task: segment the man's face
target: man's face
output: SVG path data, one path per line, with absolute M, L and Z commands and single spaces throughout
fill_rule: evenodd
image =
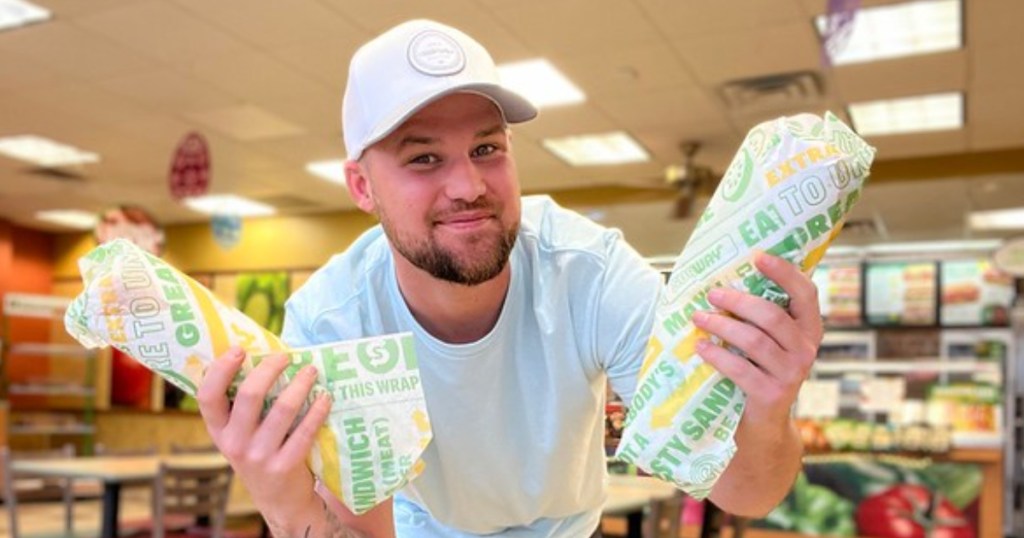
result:
M 379 219 L 393 247 L 415 266 L 440 279 L 466 285 L 476 285 L 494 278 L 506 265 L 518 231 L 520 216 L 519 188 L 508 133 L 499 111 L 491 101 L 478 95 L 459 93 L 441 98 L 422 109 L 387 137 L 366 150 L 359 164 L 360 174 L 365 177 L 365 195 L 361 201 L 358 193 L 353 193 L 362 208 L 375 214 Z

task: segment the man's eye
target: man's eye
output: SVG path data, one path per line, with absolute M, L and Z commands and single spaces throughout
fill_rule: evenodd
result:
M 436 156 L 432 154 L 424 154 L 412 158 L 409 161 L 410 164 L 434 164 L 439 161 Z
M 497 146 L 493 144 L 484 144 L 479 146 L 478 146 L 473 150 L 472 155 L 474 157 L 486 156 L 497 151 Z

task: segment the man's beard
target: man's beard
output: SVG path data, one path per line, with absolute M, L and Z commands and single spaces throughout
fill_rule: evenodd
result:
M 415 266 L 438 279 L 457 284 L 472 286 L 486 282 L 498 276 L 507 264 L 518 233 L 518 221 L 507 229 L 502 229 L 496 238 L 491 235 L 473 237 L 467 240 L 468 246 L 479 248 L 479 243 L 487 243 L 493 240 L 495 244 L 485 251 L 479 251 L 474 254 L 465 254 L 462 261 L 456 253 L 438 243 L 432 232 L 427 238 L 420 240 L 410 238 L 394 228 L 386 212 L 378 205 L 378 215 L 385 232 L 391 243 L 399 253 Z M 477 209 L 480 204 L 465 204 L 459 210 Z

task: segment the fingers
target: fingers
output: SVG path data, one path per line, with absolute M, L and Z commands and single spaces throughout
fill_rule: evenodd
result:
M 303 406 L 317 378 L 318 373 L 315 367 L 308 365 L 301 369 L 281 392 L 254 435 L 252 441 L 253 446 L 266 447 L 270 450 L 275 450 L 280 446 Z
M 710 364 L 723 375 L 731 380 L 748 395 L 756 394 L 760 389 L 771 383 L 771 379 L 756 366 L 747 360 L 707 340 L 701 340 L 697 345 L 697 351 L 701 358 Z
M 227 392 L 245 357 L 244 350 L 237 346 L 231 348 L 224 354 L 211 363 L 204 375 L 196 396 L 199 404 L 199 410 L 211 434 L 222 429 L 227 425 L 230 414 L 230 406 L 227 396 Z
M 784 351 L 775 340 L 768 336 L 765 332 L 754 326 L 732 318 L 728 316 L 702 312 L 696 312 L 692 318 L 697 327 L 717 336 L 726 342 L 738 348 L 758 366 L 773 377 L 786 380 L 790 375 L 791 365 L 787 364 Z
M 253 432 L 259 423 L 265 397 L 270 389 L 290 362 L 290 358 L 283 354 L 276 354 L 265 357 L 248 375 L 238 388 L 231 414 L 229 426 L 232 430 L 233 436 L 240 438 L 247 437 L 249 432 Z
M 799 271 L 796 266 L 780 258 L 760 252 L 755 258 L 755 265 L 764 275 L 782 287 L 791 298 L 789 309 L 797 323 L 813 337 L 820 339 L 821 330 L 821 316 L 817 296 L 818 292 L 811 279 Z
M 308 455 L 315 441 L 317 433 L 329 415 L 332 404 L 332 398 L 326 393 L 319 394 L 313 404 L 283 445 L 280 452 L 279 456 L 285 464 L 297 464 L 303 461 Z
M 788 312 L 771 301 L 749 294 L 726 288 L 715 288 L 709 292 L 708 297 L 711 304 L 749 322 L 758 327 L 774 340 L 782 348 L 788 350 L 801 340 L 800 328 Z

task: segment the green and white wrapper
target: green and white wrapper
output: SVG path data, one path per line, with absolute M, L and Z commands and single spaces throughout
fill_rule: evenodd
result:
M 313 364 L 320 373 L 307 405 L 320 393 L 327 392 L 334 399 L 329 418 L 317 435 L 317 440 L 307 462 L 317 478 L 353 512 L 360 515 L 387 498 L 423 471 L 421 455 L 432 437 L 412 336 L 404 333 L 334 343 L 290 350 L 274 335 L 237 310 L 224 305 L 209 290 L 160 259 L 121 239 L 94 248 L 78 262 L 85 288 L 66 311 L 65 329 L 85 347 L 94 348 L 110 345 L 127 354 L 190 395 L 195 395 L 208 365 L 234 345 L 245 349 L 248 355 L 230 390 L 231 395 L 250 370 L 271 353 L 287 353 L 292 360 L 269 394 L 265 409 L 304 366 Z
M 674 484 L 696 498 L 705 498 L 736 452 L 734 434 L 745 405 L 745 394 L 697 355 L 695 344 L 704 338 L 740 354 L 737 349 L 695 327 L 690 320 L 695 311 L 715 311 L 705 297 L 713 287 L 730 287 L 788 306 L 788 295 L 753 266 L 753 255 L 758 249 L 788 260 L 810 275 L 840 230 L 867 177 L 876 151 L 831 113 L 827 112 L 823 118 L 808 113 L 758 124 L 747 135 L 675 265 L 657 306 L 655 322 L 616 457 Z

